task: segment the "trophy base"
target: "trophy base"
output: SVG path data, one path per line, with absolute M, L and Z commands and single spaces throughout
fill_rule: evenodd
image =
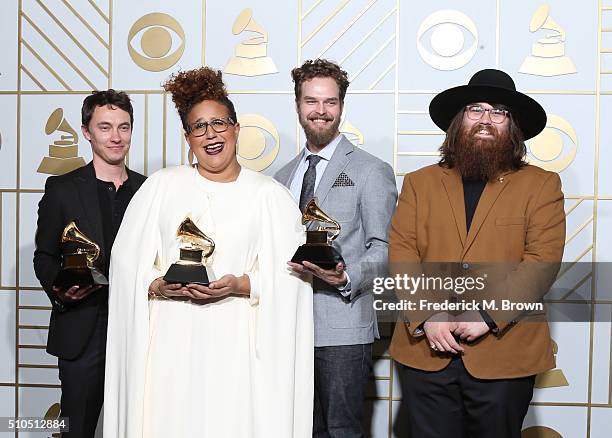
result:
M 292 262 L 301 264 L 303 261 L 307 261 L 316 265 L 324 269 L 334 269 L 339 262 L 344 262 L 343 258 L 337 250 L 328 244 L 312 244 L 306 243 L 298 248 L 291 260 Z
M 108 280 L 97 268 L 79 267 L 74 268 L 68 267 L 70 268 L 63 268 L 58 274 L 53 284 L 55 286 L 65 289 L 76 285 L 82 287 L 97 285 L 108 285 Z
M 163 278 L 163 280 L 169 283 L 179 283 L 183 285 L 190 283 L 206 286 L 210 283 L 209 276 L 206 267 L 201 264 L 191 264 L 173 263 Z

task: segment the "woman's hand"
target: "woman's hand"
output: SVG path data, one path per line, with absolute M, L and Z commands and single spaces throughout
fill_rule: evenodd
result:
M 250 278 L 245 274 L 239 277 L 237 277 L 231 274 L 227 274 L 217 280 L 212 282 L 207 286 L 191 283 L 186 285 L 185 295 L 194 299 L 205 299 L 218 298 L 233 294 L 237 295 L 250 296 Z
M 160 277 L 153 281 L 149 287 L 149 293 L 154 296 L 164 298 L 178 297 L 182 297 L 189 296 L 186 293 L 186 288 L 179 283 L 169 283 L 165 281 Z

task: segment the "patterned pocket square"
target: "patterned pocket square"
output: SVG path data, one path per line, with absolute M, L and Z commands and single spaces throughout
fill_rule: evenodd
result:
M 339 174 L 339 175 L 332 186 L 333 187 L 340 187 L 355 186 L 354 182 L 343 172 Z

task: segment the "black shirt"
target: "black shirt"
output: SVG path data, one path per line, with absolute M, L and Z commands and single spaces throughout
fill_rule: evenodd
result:
M 464 198 L 466 217 L 466 223 L 467 231 L 469 231 L 474 214 L 480 198 L 486 184 L 486 181 L 482 181 L 466 180 L 464 178 L 463 182 Z
M 115 239 L 126 209 L 135 192 L 129 178 L 116 190 L 114 183 L 97 179 L 98 196 L 102 222 L 104 242 L 105 271 L 104 273 L 108 278 L 109 270 L 111 249 Z

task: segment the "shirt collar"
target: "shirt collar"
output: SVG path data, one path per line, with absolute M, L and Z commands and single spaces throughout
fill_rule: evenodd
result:
M 317 155 L 326 161 L 330 161 L 338 145 L 342 139 L 343 135 L 341 133 L 318 153 L 314 154 L 308 150 L 306 146 L 303 148 L 304 152 L 303 160 L 305 161 L 309 155 Z

